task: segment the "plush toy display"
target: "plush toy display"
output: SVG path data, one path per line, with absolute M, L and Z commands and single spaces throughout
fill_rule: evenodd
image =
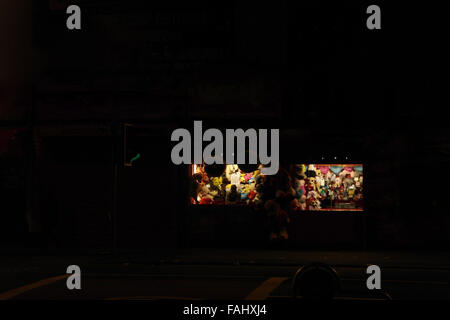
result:
M 278 205 L 279 209 L 285 212 L 331 210 L 342 208 L 362 208 L 363 200 L 363 173 L 361 165 L 333 165 L 298 164 L 285 167 L 281 166 L 277 174 L 268 176 L 262 175 L 259 169 L 253 172 L 242 172 L 237 165 L 226 165 L 221 176 L 208 177 L 202 165 L 196 165 L 189 188 L 191 204 L 237 205 L 251 205 L 262 209 L 268 214 L 273 210 L 274 202 Z M 266 204 L 273 209 L 267 210 Z
M 363 202 L 363 178 L 362 165 L 330 164 L 297 164 L 286 166 L 280 166 L 278 173 L 274 175 L 262 175 L 259 169 L 253 172 L 244 172 L 236 165 L 226 165 L 223 173 L 219 176 L 208 176 L 202 165 L 193 166 L 192 177 L 190 187 L 190 200 L 192 204 L 209 205 L 251 206 L 253 211 L 264 215 L 270 239 L 281 241 L 289 239 L 288 226 L 293 215 L 310 214 L 309 212 L 320 212 L 326 210 L 362 210 Z

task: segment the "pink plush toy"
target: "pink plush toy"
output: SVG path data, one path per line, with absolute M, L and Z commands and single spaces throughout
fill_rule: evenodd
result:
M 305 195 L 306 193 L 305 184 L 305 180 L 301 179 L 300 181 L 299 179 L 299 189 L 300 189 L 304 192 L 301 194 Z

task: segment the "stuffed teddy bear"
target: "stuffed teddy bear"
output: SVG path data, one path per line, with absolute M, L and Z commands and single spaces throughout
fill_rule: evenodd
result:
M 335 179 L 335 184 L 337 188 L 340 188 L 342 183 L 342 180 L 338 175 Z
M 311 190 L 311 189 L 316 190 L 317 187 L 315 177 L 309 177 L 307 181 L 306 188 L 305 186 L 306 190 L 306 191 L 310 191 Z M 309 188 L 310 190 L 308 190 Z
M 349 190 L 347 189 L 352 185 L 353 185 L 354 180 L 350 178 L 350 174 L 349 176 L 348 174 L 346 178 L 344 178 L 343 182 L 345 190 Z
M 200 199 L 200 204 L 211 204 L 214 198 L 217 197 L 219 191 L 211 189 L 206 185 L 202 185 L 201 189 L 198 196 Z
M 212 179 L 212 183 L 215 187 L 219 187 L 221 186 L 223 182 L 223 178 L 221 177 L 213 177 Z
M 353 185 L 349 186 L 348 191 L 348 197 L 351 199 L 353 199 L 356 187 L 354 186 L 356 185 L 351 184 Z
M 239 171 L 238 165 L 236 164 L 229 164 L 231 165 L 227 165 L 225 171 L 225 175 L 229 182 L 230 180 L 231 182 L 231 175 L 234 173 Z
M 320 209 L 320 206 L 319 195 L 315 189 L 314 190 L 311 184 L 307 189 L 306 201 L 308 209 L 309 210 L 316 210 Z
M 317 211 L 321 209 L 321 204 L 319 200 L 317 199 L 315 199 L 312 203 L 312 207 L 311 205 L 310 210 L 315 211 Z
M 355 185 L 358 189 L 361 185 L 361 183 L 359 177 L 355 177 L 354 179 L 355 183 Z
M 240 182 L 241 184 L 245 184 L 246 182 L 245 176 L 246 174 L 245 173 L 241 173 L 240 176 Z

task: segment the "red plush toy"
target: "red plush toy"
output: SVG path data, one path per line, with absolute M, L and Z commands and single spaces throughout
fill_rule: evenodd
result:
M 203 198 L 202 198 L 199 203 L 199 204 L 204 205 L 208 205 L 212 204 L 212 199 L 210 198 L 205 198 L 207 197 Z

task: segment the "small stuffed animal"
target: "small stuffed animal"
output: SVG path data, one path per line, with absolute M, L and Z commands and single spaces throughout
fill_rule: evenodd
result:
M 340 188 L 341 186 L 342 181 L 340 177 L 339 176 L 335 178 L 335 183 L 337 188 Z
M 320 197 L 318 193 L 314 190 L 309 190 L 311 191 L 308 191 L 306 198 L 308 210 L 316 210 L 320 209 L 320 204 L 319 197 Z
M 251 189 L 250 185 L 246 184 L 248 185 L 244 185 L 241 191 L 241 200 L 247 200 L 249 194 L 251 190 Z
M 199 204 L 204 205 L 209 205 L 213 203 L 213 200 L 212 199 L 208 197 L 205 197 L 201 199 L 199 203 Z
M 231 175 L 236 172 L 238 172 L 238 165 L 234 164 L 231 164 L 226 166 L 225 174 L 228 181 L 231 181 Z
M 297 196 L 300 197 L 303 195 L 306 195 L 305 182 L 305 180 L 301 179 L 302 180 L 298 180 L 297 192 Z
M 223 182 L 223 178 L 221 177 L 215 177 L 213 178 L 212 179 L 212 184 L 217 187 L 220 187 L 221 186 Z
M 351 185 L 348 190 L 349 199 L 350 198 L 352 199 L 354 197 L 355 189 L 356 188 L 355 185 Z

